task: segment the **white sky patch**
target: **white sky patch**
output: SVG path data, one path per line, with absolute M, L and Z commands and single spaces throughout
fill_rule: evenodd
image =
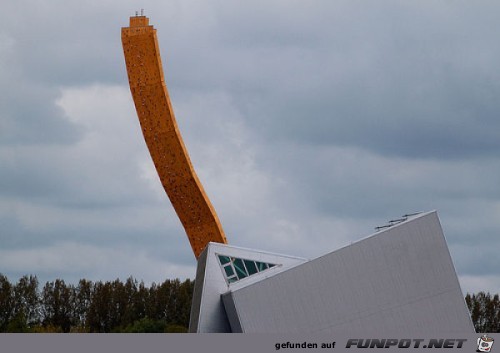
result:
M 193 277 L 194 261 L 189 262 L 171 263 L 162 260 L 161 249 L 165 250 L 164 258 L 168 258 L 182 244 L 187 243 L 180 224 L 156 175 L 155 188 L 151 188 L 154 177 L 144 178 L 144 162 L 152 163 L 143 140 L 128 87 L 101 85 L 97 84 L 85 87 L 62 88 L 57 104 L 63 109 L 65 118 L 83 128 L 85 133 L 77 143 L 61 148 L 54 146 L 39 146 L 35 153 L 31 147 L 18 147 L 0 150 L 0 156 L 12 164 L 25 165 L 36 171 L 30 178 L 37 181 L 42 174 L 53 175 L 44 183 L 50 183 L 54 189 L 49 197 L 0 200 L 0 209 L 3 215 L 15 220 L 19 228 L 20 239 L 8 239 L 9 244 L 27 243 L 32 244 L 25 250 L 3 248 L 2 267 L 4 272 L 51 273 L 63 276 L 79 273 L 81 277 L 108 278 L 119 276 L 131 276 L 149 281 L 157 281 L 169 277 Z M 161 246 L 154 245 L 158 238 L 163 239 Z M 39 190 L 47 186 L 41 183 Z
M 115 86 L 99 84 L 81 87 L 61 87 L 61 96 L 55 103 L 61 107 L 70 121 L 85 127 L 90 134 L 98 134 L 100 139 L 95 142 L 119 143 L 116 141 L 128 141 L 119 147 L 127 146 L 131 141 L 138 141 L 136 131 L 138 124 L 136 116 L 134 115 L 135 111 L 129 88 L 122 86 Z M 87 135 L 87 139 L 91 138 Z
M 43 247 L 31 249 L 8 251 L 0 250 L 0 267 L 19 273 L 40 274 L 43 279 L 52 281 L 56 278 L 47 278 L 47 273 L 54 274 L 59 278 L 70 278 L 77 282 L 80 277 L 95 281 L 100 280 L 104 281 L 119 278 L 123 280 L 131 276 L 139 280 L 143 280 L 148 283 L 155 282 L 161 282 L 168 278 L 194 278 L 195 266 L 183 266 L 151 258 L 145 251 L 127 246 L 118 245 L 111 247 L 94 246 L 68 242 L 62 242 L 49 247 Z
M 232 228 L 231 223 L 240 222 L 244 224 L 251 219 L 254 223 L 267 212 L 262 206 L 269 208 L 274 207 L 273 182 L 265 172 L 259 168 L 255 160 L 255 151 L 258 147 L 250 129 L 246 126 L 244 118 L 232 102 L 229 95 L 223 92 L 213 92 L 207 93 L 201 92 L 184 99 L 179 99 L 175 109 L 178 123 L 195 169 L 208 195 L 217 211 L 223 227 L 228 226 L 227 232 Z M 227 234 L 229 243 L 237 242 L 240 237 L 238 234 Z
M 486 292 L 493 294 L 498 294 L 500 291 L 500 276 L 496 275 L 491 275 L 485 276 L 478 275 L 474 276 L 459 276 L 459 280 L 461 287 L 463 293 L 465 294 L 470 293 L 470 294 L 477 293 L 481 291 Z
M 158 202 L 163 202 L 167 199 L 167 195 L 160 181 L 159 176 L 153 163 L 151 159 L 146 159 L 139 163 L 140 173 L 140 177 L 142 178 L 153 195 Z
M 73 87 L 61 89 L 61 96 L 57 103 L 64 111 L 67 119 L 84 127 L 85 131 L 84 137 L 79 142 L 68 149 L 65 155 L 69 166 L 73 167 L 75 176 L 79 182 L 79 186 L 91 193 L 102 193 L 110 196 L 114 199 L 119 199 L 123 196 L 131 196 L 135 194 L 139 197 L 148 190 L 136 190 L 137 184 L 141 182 L 143 170 L 142 164 L 150 158 L 143 140 L 128 86 L 126 87 L 95 84 L 87 87 Z

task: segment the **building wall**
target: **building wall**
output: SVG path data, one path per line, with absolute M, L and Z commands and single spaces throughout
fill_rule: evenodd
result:
M 240 288 L 234 288 L 223 294 L 223 302 L 227 309 L 233 332 L 299 332 L 303 333 L 402 332 L 422 333 L 474 331 L 473 327 L 436 212 L 430 212 L 406 221 L 343 248 L 282 272 L 274 276 Z
M 242 248 L 218 243 L 209 243 L 198 259 L 198 264 L 194 291 L 192 305 L 189 331 L 201 333 L 231 332 L 231 328 L 220 295 L 232 289 L 239 288 L 273 276 L 287 269 L 307 261 L 306 259 L 295 257 L 271 253 L 263 251 Z M 276 266 L 233 283 L 228 283 L 223 274 L 217 255 L 224 255 L 232 257 L 269 263 L 276 264 Z

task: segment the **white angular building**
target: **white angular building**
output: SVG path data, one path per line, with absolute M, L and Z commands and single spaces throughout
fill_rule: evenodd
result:
M 428 334 L 439 332 L 473 333 L 474 329 L 436 212 L 432 211 L 414 216 L 384 229 L 355 243 L 312 260 L 235 247 L 211 242 L 199 257 L 191 313 L 190 332 L 287 333 L 304 333 L 333 334 L 352 332 L 406 332 Z

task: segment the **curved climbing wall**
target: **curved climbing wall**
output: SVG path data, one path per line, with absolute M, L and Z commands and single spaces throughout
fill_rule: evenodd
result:
M 156 29 L 149 25 L 149 19 L 144 16 L 130 17 L 130 27 L 122 27 L 122 41 L 130 87 L 139 120 L 146 143 L 163 186 L 185 230 L 196 258 L 209 242 L 227 243 L 220 221 L 195 172 L 184 144 L 177 125 L 164 79 L 162 66 L 156 34 Z

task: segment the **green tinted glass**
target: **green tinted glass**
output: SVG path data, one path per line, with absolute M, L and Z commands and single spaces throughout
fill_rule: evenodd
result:
M 231 257 L 232 256 L 217 255 L 222 268 L 224 269 L 224 273 L 227 283 L 233 283 L 239 281 L 239 280 L 263 271 L 276 266 L 275 264 L 271 264 L 262 262 L 244 259 Z
M 256 263 L 258 270 L 258 271 L 262 271 L 266 269 L 267 269 L 267 265 L 264 263 L 260 262 L 256 262 Z
M 252 275 L 258 272 L 256 265 L 254 261 L 246 260 L 244 260 L 244 263 L 248 272 L 249 275 Z
M 227 266 L 225 266 L 224 269 L 227 277 L 233 276 L 234 274 L 234 272 L 231 266 L 229 265 Z
M 220 255 L 217 257 L 219 257 L 220 263 L 224 265 L 225 264 L 230 262 L 230 258 L 228 256 L 224 256 Z
M 248 275 L 245 270 L 242 259 L 236 258 L 235 257 L 233 264 L 235 268 L 238 278 L 241 279 L 247 277 Z

